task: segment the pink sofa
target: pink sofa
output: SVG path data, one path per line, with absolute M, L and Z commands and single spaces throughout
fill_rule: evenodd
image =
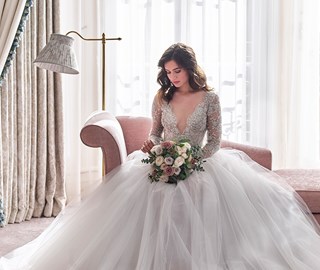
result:
M 84 144 L 90 147 L 100 147 L 103 153 L 104 163 L 104 170 L 106 174 L 122 163 L 129 154 L 134 151 L 140 149 L 142 144 L 148 136 L 153 120 L 147 117 L 115 116 L 105 111 L 96 111 L 90 115 L 83 127 L 80 134 L 81 139 Z M 304 200 L 319 223 L 320 225 L 320 170 L 291 170 L 276 170 L 275 172 L 285 178 L 290 185 L 297 191 Z M 243 151 L 251 158 L 261 165 L 270 170 L 272 169 L 272 154 L 270 150 L 263 148 L 246 145 L 223 140 L 220 147 L 227 147 L 237 149 Z

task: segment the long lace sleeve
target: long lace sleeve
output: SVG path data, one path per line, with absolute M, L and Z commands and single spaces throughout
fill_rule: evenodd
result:
M 216 152 L 218 151 L 220 147 L 221 135 L 221 110 L 220 103 L 218 95 L 214 94 L 209 96 L 210 97 L 207 115 L 207 141 L 203 148 L 202 147 L 203 154 L 203 158 L 207 158 L 211 156 Z
M 160 142 L 162 139 L 163 126 L 161 121 L 162 113 L 161 107 L 157 99 L 157 96 L 156 96 L 153 101 L 152 108 L 152 117 L 153 121 L 152 128 L 150 133 L 149 138 L 155 145 L 160 143 Z

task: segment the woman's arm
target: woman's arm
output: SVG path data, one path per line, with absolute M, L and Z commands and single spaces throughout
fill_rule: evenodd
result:
M 202 147 L 203 154 L 203 158 L 207 158 L 211 156 L 216 152 L 218 151 L 220 147 L 221 135 L 221 110 L 219 98 L 215 93 L 211 93 L 210 96 L 209 105 L 207 115 L 207 142 L 203 148 Z
M 160 144 L 162 137 L 163 127 L 161 122 L 162 112 L 161 107 L 159 103 L 156 95 L 153 101 L 152 108 L 152 118 L 153 122 L 152 124 L 152 128 L 150 132 L 148 140 L 144 142 L 143 147 L 142 145 L 141 149 L 143 152 L 150 152 L 151 148 L 155 145 Z

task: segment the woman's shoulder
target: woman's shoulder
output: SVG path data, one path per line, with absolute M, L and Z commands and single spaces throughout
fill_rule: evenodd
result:
M 212 102 L 219 102 L 219 98 L 218 94 L 216 94 L 215 90 L 209 90 L 211 91 L 206 91 L 206 95 L 205 96 L 207 100 L 211 103 Z

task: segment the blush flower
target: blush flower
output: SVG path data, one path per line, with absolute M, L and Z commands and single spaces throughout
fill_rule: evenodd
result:
M 151 164 L 152 171 L 147 175 L 151 182 L 156 182 L 173 183 L 177 185 L 178 181 L 184 180 L 195 171 L 204 171 L 202 165 L 203 161 L 201 155 L 201 147 L 197 146 L 192 146 L 184 140 L 181 140 L 177 142 L 171 141 L 165 141 L 160 144 L 153 147 L 150 152 L 148 158 L 142 159 L 142 162 Z
M 174 169 L 174 173 L 175 175 L 179 175 L 181 171 L 180 167 L 175 167 Z
M 167 166 L 165 163 L 162 163 L 160 166 L 160 168 L 163 172 Z
M 165 164 L 170 165 L 172 165 L 174 161 L 175 160 L 171 157 L 166 157 L 164 160 Z

